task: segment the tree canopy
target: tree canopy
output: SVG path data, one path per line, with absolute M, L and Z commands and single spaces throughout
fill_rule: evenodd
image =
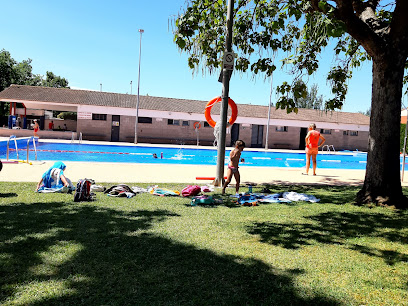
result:
M 69 88 L 67 79 L 55 75 L 54 73 L 47 71 L 45 78 L 38 74 L 33 74 L 32 70 L 31 59 L 24 60 L 19 62 L 12 58 L 9 52 L 4 49 L 0 51 L 0 92 L 12 84 L 21 85 L 41 86 L 50 87 L 55 87 L 59 88 L 62 87 Z M 0 116 L 8 113 L 8 108 L 6 103 L 0 103 Z
M 326 75 L 333 95 L 325 103 L 325 109 L 341 108 L 346 98 L 347 82 L 352 76 L 353 70 L 367 60 L 373 61 L 373 83 L 367 165 L 366 175 L 364 185 L 357 198 L 358 202 L 370 202 L 393 203 L 397 206 L 408 206 L 402 194 L 400 179 L 399 144 L 399 119 L 403 82 L 408 80 L 404 73 L 408 66 L 407 60 L 408 50 L 408 1 L 403 0 L 236 0 L 234 8 L 233 41 L 233 49 L 237 54 L 235 70 L 269 76 L 277 68 L 274 59 L 274 52 L 284 55 L 283 64 L 288 67 L 293 77 L 290 82 L 285 82 L 276 88 L 280 96 L 276 106 L 290 112 L 299 110 L 295 100 L 306 96 L 306 88 L 303 82 L 299 82 L 303 77 L 314 74 L 319 67 L 320 55 L 329 47 L 333 47 L 335 62 Z M 226 5 L 228 0 L 190 0 L 182 14 L 175 20 L 174 39 L 178 47 L 189 54 L 188 64 L 193 70 L 202 67 L 212 72 L 221 67 L 225 42 Z
M 352 77 L 352 70 L 371 58 L 380 45 L 373 47 L 374 35 L 385 35 L 390 29 L 394 10 L 398 1 L 384 1 L 342 0 L 332 1 L 280 0 L 237 0 L 235 7 L 233 40 L 234 50 L 237 54 L 235 70 L 270 76 L 276 68 L 272 53 L 279 50 L 287 56 L 283 60 L 283 65 L 290 65 L 290 71 L 294 77 L 291 83 L 285 82 L 276 89 L 281 94 L 277 106 L 296 112 L 295 99 L 306 95 L 305 88 L 298 82 L 303 76 L 315 73 L 319 67 L 319 56 L 330 43 L 336 55 L 335 63 L 327 74 L 327 79 L 332 89 L 333 97 L 325 103 L 327 109 L 341 108 L 345 100 L 347 91 L 347 80 Z M 189 54 L 188 62 L 189 68 L 196 69 L 201 65 L 211 72 L 221 68 L 225 36 L 226 0 L 190 0 L 184 13 L 176 19 L 175 41 L 179 48 Z M 401 11 L 403 4 L 399 4 Z M 335 39 L 334 44 L 329 42 Z

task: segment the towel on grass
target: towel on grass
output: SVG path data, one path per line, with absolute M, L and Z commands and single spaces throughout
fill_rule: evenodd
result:
M 176 190 L 171 190 L 164 188 L 159 188 L 158 186 L 154 186 L 149 188 L 149 192 L 153 195 L 162 196 L 179 196 L 180 194 L 180 192 Z
M 118 184 L 120 185 L 116 185 L 112 186 L 105 191 L 104 193 L 108 195 L 108 196 L 117 197 L 124 197 L 131 198 L 137 194 L 130 188 L 130 187 L 125 184 Z

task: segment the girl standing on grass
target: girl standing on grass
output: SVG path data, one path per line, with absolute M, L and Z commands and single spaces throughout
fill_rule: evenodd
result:
M 222 194 L 225 194 L 225 190 L 228 185 L 231 181 L 232 177 L 232 175 L 234 175 L 236 183 L 236 192 L 237 194 L 239 190 L 240 178 L 240 174 L 238 169 L 238 165 L 240 160 L 241 153 L 244 149 L 245 147 L 245 143 L 241 140 L 237 140 L 235 143 L 235 147 L 232 151 L 231 149 L 230 157 L 230 161 L 228 165 L 227 174 L 227 179 L 224 184 L 222 192 Z

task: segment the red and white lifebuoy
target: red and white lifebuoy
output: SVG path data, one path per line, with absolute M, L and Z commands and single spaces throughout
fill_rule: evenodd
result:
M 200 122 L 195 122 L 193 125 L 194 129 L 200 129 L 201 127 L 201 126 Z
M 211 109 L 213 105 L 221 101 L 222 100 L 220 96 L 218 96 L 209 101 L 206 106 L 204 114 L 206 119 L 210 126 L 215 127 L 216 123 L 212 118 L 211 115 Z M 228 100 L 228 105 L 230 106 L 232 113 L 230 118 L 228 122 L 231 125 L 236 121 L 238 113 L 238 110 L 236 105 L 234 101 L 230 98 Z

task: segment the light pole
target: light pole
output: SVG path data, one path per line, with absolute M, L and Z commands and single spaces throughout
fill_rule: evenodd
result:
M 140 80 L 140 76 L 141 58 L 141 51 L 142 35 L 144 32 L 144 30 L 143 29 L 139 29 L 140 37 L 140 41 L 139 56 L 139 60 L 138 75 L 138 79 L 137 98 L 136 112 L 135 125 L 135 135 L 134 144 L 136 144 L 138 143 L 137 130 L 138 121 L 139 103 L 139 98 Z
M 268 111 L 268 113 L 267 128 L 266 135 L 265 150 L 268 150 L 269 148 L 269 133 L 270 117 L 272 100 L 273 82 L 273 72 L 272 70 L 271 77 L 270 95 Z M 273 63 L 274 65 L 275 54 L 276 56 L 276 51 L 274 51 L 273 54 Z

